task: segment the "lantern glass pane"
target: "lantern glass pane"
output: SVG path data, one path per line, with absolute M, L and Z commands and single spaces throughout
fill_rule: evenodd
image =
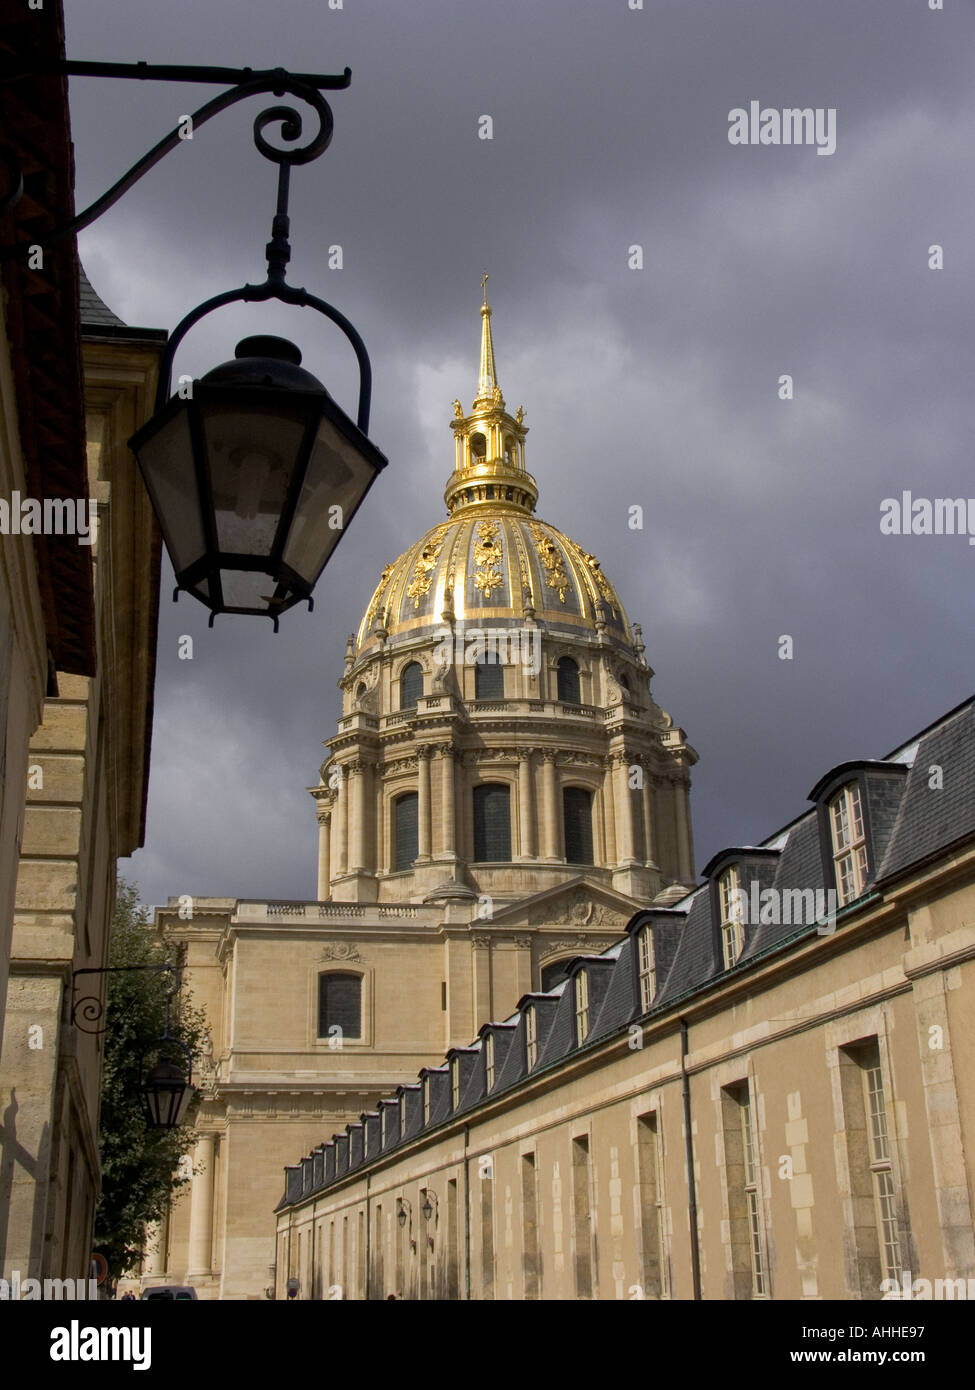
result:
M 185 406 L 139 447 L 137 458 L 177 576 L 203 555 L 205 545 L 190 434 L 188 410 Z
M 274 581 L 269 575 L 255 572 L 229 570 L 223 569 L 220 575 L 224 606 L 228 608 L 256 609 L 264 612 L 268 610 L 268 599 L 273 596 L 276 585 Z
M 284 508 L 291 477 L 305 432 L 305 421 L 293 412 L 269 414 L 266 402 L 255 408 L 209 401 L 201 404 L 211 484 L 218 549 L 223 553 L 269 556 Z
M 342 535 L 343 530 L 379 470 L 374 449 L 364 435 L 359 448 L 327 417 L 323 415 L 312 450 L 292 525 L 284 547 L 283 560 L 309 584 L 314 584 Z

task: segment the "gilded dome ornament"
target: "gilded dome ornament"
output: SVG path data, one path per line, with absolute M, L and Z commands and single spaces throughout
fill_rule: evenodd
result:
M 498 567 L 502 563 L 503 555 L 500 530 L 496 522 L 482 521 L 477 526 L 473 549 L 474 559 L 477 569 L 474 579 L 474 586 L 488 598 L 494 589 L 503 585 L 503 578 Z
M 447 529 L 445 524 L 440 526 L 424 546 L 414 568 L 413 576 L 407 589 L 407 595 L 414 600 L 414 610 L 419 608 L 420 599 L 428 593 L 444 541 Z
M 560 552 L 551 538 L 547 536 L 538 523 L 531 521 L 529 525 L 536 543 L 537 552 L 545 571 L 546 584 L 558 593 L 560 601 L 564 604 L 569 582 Z

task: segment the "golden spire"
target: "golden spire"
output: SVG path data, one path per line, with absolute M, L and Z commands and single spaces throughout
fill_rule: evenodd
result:
M 461 509 L 512 510 L 531 513 L 537 500 L 537 485 L 524 466 L 524 448 L 527 431 L 522 407 L 512 416 L 508 414 L 497 379 L 491 325 L 491 311 L 486 294 L 487 272 L 482 277 L 482 327 L 478 390 L 470 414 L 465 414 L 459 399 L 453 402 L 454 414 L 450 426 L 455 438 L 455 466 L 444 493 L 449 515 Z
M 489 277 L 486 271 L 481 279 L 483 299 L 481 308 L 482 324 L 481 347 L 478 386 L 475 405 L 482 402 L 504 404 L 499 398 L 491 324 L 491 310 L 486 297 L 486 284 Z

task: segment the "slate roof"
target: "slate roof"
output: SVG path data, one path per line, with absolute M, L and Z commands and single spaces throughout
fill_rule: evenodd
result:
M 79 286 L 80 320 L 83 330 L 102 327 L 126 328 L 124 322 L 108 308 L 94 289 L 89 280 L 83 266 L 79 265 Z
M 165 342 L 168 335 L 165 330 L 129 326 L 106 305 L 92 285 L 79 261 L 79 305 L 81 332 L 83 339 L 94 339 L 131 340 L 135 342 Z
M 867 833 L 869 872 L 861 897 L 835 911 L 835 931 L 883 886 L 975 836 L 975 700 L 973 696 L 883 759 L 840 764 L 816 783 L 813 807 L 759 845 L 720 852 L 707 867 L 714 875 L 678 902 L 637 912 L 627 925 L 625 938 L 597 956 L 580 956 L 569 963 L 567 977 L 551 991 L 525 994 L 509 1019 L 485 1024 L 469 1047 L 450 1049 L 447 1064 L 420 1071 L 433 1085 L 429 1124 L 423 1124 L 421 1090 L 416 1082 L 397 1089 L 408 1097 L 407 1143 L 450 1122 L 619 1032 L 635 1021 L 664 1012 L 678 1001 L 705 990 L 720 977 L 742 974 L 770 952 L 782 950 L 818 931 L 815 919 L 786 920 L 747 922 L 741 958 L 728 970 L 724 969 L 715 911 L 716 876 L 730 863 L 738 863 L 744 887 L 750 876 L 762 890 L 776 889 L 780 904 L 787 894 L 825 895 L 833 886 L 832 852 L 826 833 L 828 797 L 854 777 L 859 780 Z M 291 1205 L 352 1171 L 356 1163 L 339 1164 L 332 1179 L 326 1143 L 324 1164 L 307 1160 L 286 1169 L 286 1190 L 278 1209 Z M 648 1011 L 641 1010 L 636 939 L 644 927 L 652 930 L 658 986 Z M 575 977 L 581 969 L 588 972 L 590 1028 L 582 1044 L 577 1043 Z M 529 1007 L 536 1011 L 537 1060 L 530 1072 L 526 1064 L 526 1017 Z M 387 1143 L 370 1149 L 369 1163 L 395 1150 L 402 1141 L 397 1123 L 388 1125 Z M 489 1096 L 485 1094 L 485 1038 L 494 1037 L 496 1078 Z M 456 1056 L 461 1064 L 460 1101 L 453 1108 L 449 1064 Z

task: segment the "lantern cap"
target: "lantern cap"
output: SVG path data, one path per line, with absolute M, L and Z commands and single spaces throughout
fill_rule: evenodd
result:
M 325 387 L 315 376 L 300 366 L 302 355 L 300 349 L 288 340 L 271 335 L 254 335 L 240 341 L 235 350 L 235 358 L 212 369 L 201 378 L 202 384 L 232 387 L 269 387 L 328 395 Z

